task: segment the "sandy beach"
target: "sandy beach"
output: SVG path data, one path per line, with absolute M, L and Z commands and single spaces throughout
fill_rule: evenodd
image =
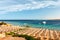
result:
M 7 25 L 2 25 L 0 26 L 0 34 L 3 34 L 2 36 L 0 36 L 0 39 L 2 39 L 3 40 L 4 37 L 3 35 L 6 35 L 2 33 L 5 33 L 5 32 L 11 32 L 13 31 L 19 34 L 25 34 L 34 37 L 34 38 L 37 38 L 41 40 L 60 40 L 60 31 L 57 31 L 57 30 L 42 29 L 42 28 L 28 28 L 28 27 L 25 28 L 25 27 L 20 27 L 20 26 L 13 26 L 13 25 L 9 25 L 7 26 Z M 21 31 L 20 29 L 22 29 Z M 5 36 L 6 37 L 6 36 Z M 2 38 L 1 38 L 2 37 Z M 6 39 L 6 38 L 5 39 Z

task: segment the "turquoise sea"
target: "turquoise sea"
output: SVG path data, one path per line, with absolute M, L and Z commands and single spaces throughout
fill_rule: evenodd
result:
M 0 20 L 1 21 L 11 24 L 15 25 L 18 26 L 16 25 L 22 26 L 26 26 L 27 25 L 31 27 L 38 28 L 42 28 L 55 30 L 60 30 L 60 20 Z

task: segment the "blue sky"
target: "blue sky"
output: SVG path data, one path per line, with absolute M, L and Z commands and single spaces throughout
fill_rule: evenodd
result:
M 0 20 L 4 20 L 13 19 L 17 20 L 20 19 L 34 19 L 32 20 L 37 19 L 37 20 L 44 19 L 60 19 L 60 0 L 0 0 Z

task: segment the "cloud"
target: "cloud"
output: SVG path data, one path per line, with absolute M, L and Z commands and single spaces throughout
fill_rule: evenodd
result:
M 23 3 L 22 5 L 23 1 L 16 0 L 18 1 L 14 0 L 8 0 L 10 1 L 6 0 L 2 0 L 1 2 L 0 0 L 0 10 L 3 10 L 1 11 L 0 12 L 0 13 L 4 13 L 2 14 L 9 12 L 20 11 L 27 10 L 31 10 L 43 8 L 53 6 L 54 7 L 60 7 L 60 0 L 56 1 L 50 0 L 39 1 L 33 0 L 24 0 L 29 2 L 27 3 L 28 2 L 24 2 L 24 5 Z M 19 3 L 20 2 L 22 3 Z M 53 7 L 51 7 L 51 8 L 52 8 Z

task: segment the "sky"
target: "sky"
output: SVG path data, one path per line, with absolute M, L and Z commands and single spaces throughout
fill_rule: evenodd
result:
M 0 20 L 17 20 L 26 19 L 39 20 L 52 19 L 60 19 L 60 0 L 0 0 Z

